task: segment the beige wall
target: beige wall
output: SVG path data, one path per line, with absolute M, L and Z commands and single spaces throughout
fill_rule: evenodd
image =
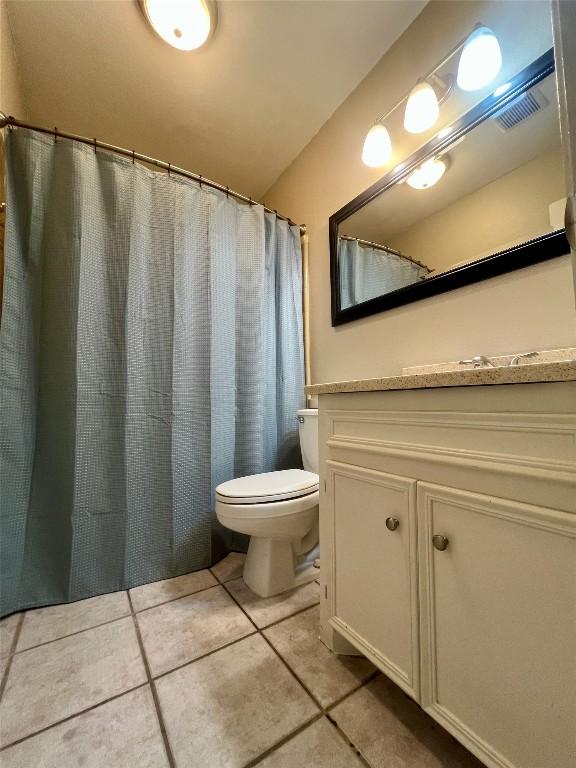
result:
M 330 296 L 328 231 L 328 217 L 382 175 L 383 170 L 365 168 L 360 158 L 365 133 L 377 114 L 385 111 L 480 19 L 506 36 L 505 59 L 543 26 L 533 15 L 548 16 L 547 6 L 538 3 L 438 2 L 432 1 L 266 194 L 265 203 L 307 224 L 310 238 L 310 301 L 312 380 L 316 382 L 394 374 L 407 365 L 452 360 L 478 353 L 493 354 L 576 345 L 576 313 L 570 257 L 560 258 L 332 329 L 330 322 Z M 394 165 L 403 158 L 400 146 L 390 164 Z
M 566 195 L 561 151 L 558 147 L 545 153 L 476 191 L 463 197 L 448 207 L 422 220 L 413 226 L 386 241 L 388 245 L 426 263 L 432 270 L 446 270 L 459 263 L 474 260 L 551 231 L 548 206 Z
M 17 68 L 16 54 L 9 24 L 5 0 L 0 0 L 0 110 L 7 114 L 13 115 L 21 118 L 25 117 L 20 81 Z

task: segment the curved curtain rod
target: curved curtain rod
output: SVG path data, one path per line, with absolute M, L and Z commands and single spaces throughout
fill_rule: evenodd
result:
M 350 236 L 343 235 L 339 235 L 339 239 L 343 239 L 351 241 L 354 241 L 367 246 L 390 253 L 398 257 L 409 261 L 424 268 L 430 272 L 432 271 L 426 264 L 418 260 L 412 258 L 396 250 L 385 245 Z
M 164 161 L 144 155 L 133 150 L 115 146 L 98 140 L 60 131 L 55 128 L 51 129 L 31 124 L 0 112 L 0 129 L 13 126 L 27 129 L 82 143 L 98 148 L 155 166 L 174 174 L 194 180 L 200 184 L 223 192 L 227 195 L 251 205 L 256 204 L 263 205 L 253 199 L 216 182 L 207 179 L 200 175 L 172 165 Z M 297 225 L 289 217 L 281 215 L 277 211 L 262 205 L 265 211 L 273 214 L 278 218 L 287 222 L 292 226 L 298 226 L 302 235 L 306 232 L 306 225 Z

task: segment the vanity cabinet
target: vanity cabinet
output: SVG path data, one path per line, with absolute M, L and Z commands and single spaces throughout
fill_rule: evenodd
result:
M 330 461 L 327 465 L 327 476 L 333 502 L 328 511 L 332 530 L 335 563 L 334 576 L 334 608 L 333 623 L 343 636 L 362 648 L 365 654 L 407 692 L 416 697 L 418 689 L 418 640 L 416 530 L 416 482 L 410 479 Z
M 576 756 L 576 441 L 576 383 L 561 383 L 389 392 L 320 395 L 322 640 L 336 652 L 362 652 L 412 697 L 490 768 L 573 768 Z

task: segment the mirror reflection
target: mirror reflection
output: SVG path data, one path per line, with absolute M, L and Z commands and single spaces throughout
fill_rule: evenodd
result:
M 340 308 L 344 309 L 399 289 L 446 273 L 562 228 L 565 198 L 555 77 L 553 73 L 527 89 L 504 107 L 425 162 L 409 175 L 387 189 L 339 224 L 337 244 L 340 297 Z M 505 93 L 507 84 L 503 83 L 499 87 Z

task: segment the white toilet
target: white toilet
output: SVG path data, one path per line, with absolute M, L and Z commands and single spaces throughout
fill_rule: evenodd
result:
M 275 595 L 319 577 L 319 572 L 314 566 L 314 560 L 318 555 L 318 505 L 319 501 L 318 452 L 318 409 L 301 409 L 297 414 L 304 470 L 295 469 L 245 476 L 223 483 L 216 488 L 216 515 L 222 526 L 251 536 L 243 573 L 244 581 L 254 592 L 263 597 Z

